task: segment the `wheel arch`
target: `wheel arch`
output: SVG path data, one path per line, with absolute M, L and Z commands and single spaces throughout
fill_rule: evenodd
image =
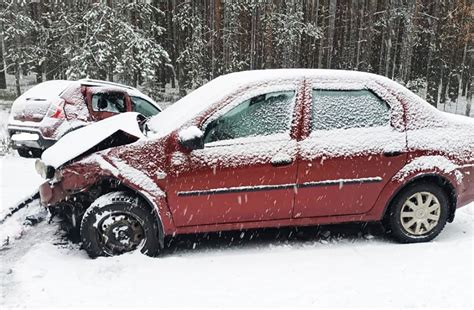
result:
M 161 216 L 158 210 L 159 210 L 159 206 L 154 203 L 151 198 L 146 195 L 141 191 L 138 191 L 124 184 L 123 185 L 127 192 L 131 192 L 131 193 L 136 195 L 142 199 L 146 202 L 148 208 L 150 208 L 154 216 L 155 222 L 157 225 L 159 232 L 159 239 L 160 245 L 163 249 L 164 245 L 164 239 L 165 233 L 163 225 Z
M 457 193 L 456 188 L 450 180 L 446 177 L 439 174 L 433 173 L 422 173 L 424 174 L 419 174 L 410 179 L 409 181 L 402 184 L 397 189 L 392 195 L 385 206 L 383 213 L 382 219 L 385 219 L 388 210 L 393 202 L 407 187 L 424 182 L 427 182 L 435 184 L 441 188 L 446 194 L 448 198 L 449 202 L 449 209 L 448 222 L 452 222 L 454 219 L 457 203 Z
M 157 225 L 159 232 L 159 238 L 160 246 L 164 247 L 165 232 L 161 215 L 159 211 L 159 206 L 153 201 L 152 197 L 144 192 L 144 191 L 137 188 L 132 184 L 123 182 L 124 181 L 114 177 L 106 177 L 108 178 L 103 178 L 91 186 L 91 192 L 97 191 L 94 195 L 97 197 L 104 195 L 111 192 L 120 191 L 124 191 L 133 195 L 135 195 L 143 200 L 154 216 L 155 222 Z

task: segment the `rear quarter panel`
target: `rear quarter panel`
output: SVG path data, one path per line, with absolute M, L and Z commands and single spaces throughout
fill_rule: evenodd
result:
M 474 201 L 474 163 L 470 164 L 462 165 L 459 170 L 462 174 L 463 178 L 462 181 L 462 185 L 459 192 L 458 203 L 457 208 L 461 207 L 466 205 Z
M 459 208 L 460 193 L 463 189 L 464 184 L 464 180 L 457 166 L 446 166 L 447 164 L 441 157 L 425 156 L 415 156 L 416 153 L 412 153 L 408 162 L 387 184 L 380 194 L 374 207 L 366 214 L 367 220 L 378 220 L 382 219 L 392 200 L 408 185 L 424 177 L 431 176 L 435 176 L 440 177 L 450 184 L 454 189 L 458 197 L 458 206 Z M 447 167 L 453 168 L 453 170 L 448 169 Z M 439 164 L 440 162 L 444 164 Z

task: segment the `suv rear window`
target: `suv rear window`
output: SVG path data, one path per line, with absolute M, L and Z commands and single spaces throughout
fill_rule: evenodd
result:
M 108 112 L 119 113 L 126 112 L 125 98 L 124 94 L 120 93 L 97 93 L 92 96 L 92 107 L 94 111 L 101 112 Z

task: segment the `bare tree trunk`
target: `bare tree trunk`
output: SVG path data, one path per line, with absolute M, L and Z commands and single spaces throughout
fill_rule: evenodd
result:
M 392 24 L 390 11 L 391 9 L 391 0 L 386 1 L 388 2 L 386 9 L 386 15 L 387 25 L 385 47 L 386 47 L 385 60 L 385 68 L 384 75 L 388 77 L 389 75 L 391 59 L 392 41 Z
M 363 30 L 364 25 L 365 5 L 365 1 L 363 1 L 359 10 L 358 15 L 359 13 L 358 34 L 357 39 L 356 52 L 355 69 L 358 70 L 359 68 L 361 56 L 361 52 L 362 44 L 364 37 L 364 28 Z M 368 29 L 365 29 L 365 33 L 367 33 Z
M 17 60 L 17 62 L 15 64 L 15 81 L 16 95 L 19 96 L 21 95 L 20 76 L 21 76 L 21 67 Z
M 429 56 L 427 74 L 427 101 L 434 106 L 437 107 L 438 103 L 439 90 L 440 78 L 441 73 L 440 70 L 440 52 L 439 27 L 438 18 L 432 18 L 430 21 L 433 31 L 430 37 L 430 41 Z M 440 5 L 439 0 L 435 0 L 433 5 L 433 9 L 431 15 L 435 17 L 440 16 Z
M 323 67 L 324 49 L 324 45 L 325 39 L 323 34 L 319 40 L 318 58 L 318 63 L 317 68 L 321 68 Z M 322 21 L 321 25 L 325 24 L 324 23 L 324 17 L 323 15 L 321 19 Z
M 469 67 L 468 52 L 468 44 L 469 40 L 466 40 L 463 51 L 462 70 L 461 75 L 462 73 L 462 82 L 461 86 L 462 90 L 462 96 L 466 96 L 466 93 L 469 81 L 472 80 L 472 71 L 470 65 Z
M 5 48 L 4 49 L 3 30 L 3 24 L 0 24 L 0 89 L 5 89 L 7 88 L 6 79 L 6 65 L 4 56 L 4 52 Z
M 474 89 L 473 81 L 474 79 L 473 77 L 474 73 L 474 52 L 471 51 L 469 54 L 468 59 L 469 57 L 468 64 L 468 80 L 466 84 L 467 84 L 466 107 L 465 116 L 470 116 L 472 104 L 472 100 Z
M 258 7 L 259 6 L 255 5 L 252 10 L 251 22 L 250 47 L 250 70 L 252 70 L 256 68 L 256 43 L 257 13 Z
M 367 21 L 366 26 L 367 24 L 366 38 L 367 42 L 366 44 L 366 48 L 362 50 L 363 55 L 363 61 L 365 65 L 362 70 L 374 72 L 375 71 L 372 65 L 372 55 L 376 55 L 372 50 L 374 43 L 374 15 L 376 11 L 377 7 L 377 0 L 368 0 L 367 17 Z
M 401 79 L 407 84 L 411 77 L 411 66 L 413 54 L 413 47 L 416 29 L 416 21 L 418 10 L 419 0 L 408 0 L 408 6 L 407 15 L 405 21 L 405 29 L 403 37 L 402 49 L 401 54 L 402 63 L 400 75 Z
M 326 66 L 329 70 L 332 66 L 332 59 L 334 47 L 334 36 L 335 30 L 336 8 L 337 0 L 330 0 L 329 7 L 329 15 L 328 36 L 328 50 Z

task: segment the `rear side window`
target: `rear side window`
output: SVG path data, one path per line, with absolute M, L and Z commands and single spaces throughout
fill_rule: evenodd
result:
M 254 97 L 243 102 L 215 120 L 210 123 L 206 129 L 204 142 L 206 143 L 217 141 L 256 136 L 265 136 L 280 133 L 284 133 L 290 130 L 293 109 L 295 97 L 295 91 L 282 91 L 280 92 L 274 92 L 261 95 Z
M 368 90 L 313 90 L 312 96 L 313 100 L 312 113 L 312 130 L 320 130 L 341 129 L 385 126 L 389 126 L 390 122 L 390 107 L 372 92 Z
M 148 117 L 158 114 L 160 110 L 146 100 L 139 97 L 131 97 L 132 105 L 132 111 L 140 113 L 145 116 Z
M 125 98 L 124 94 L 120 93 L 97 93 L 92 96 L 92 109 L 97 112 L 108 112 L 119 113 L 126 112 Z

